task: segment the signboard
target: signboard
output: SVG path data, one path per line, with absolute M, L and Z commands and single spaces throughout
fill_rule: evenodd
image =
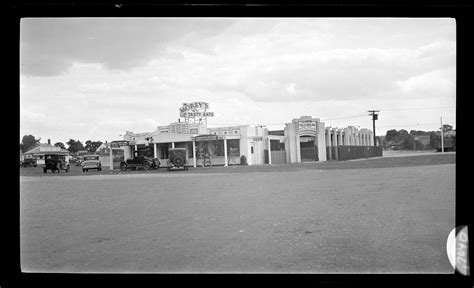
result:
M 214 112 L 187 112 L 183 114 L 180 114 L 181 117 L 214 117 Z
M 310 142 L 315 140 L 315 137 L 300 137 L 300 142 Z
M 61 150 L 61 148 L 59 147 L 53 146 L 55 147 L 40 147 L 39 150 L 41 152 L 60 152 Z
M 214 117 L 214 112 L 208 112 L 207 109 L 209 109 L 209 103 L 205 102 L 194 102 L 190 103 L 183 103 L 183 107 L 179 108 L 180 116 L 186 118 L 186 119 L 190 118 L 199 119 L 199 121 L 204 117 Z
M 112 141 L 111 143 L 111 147 L 116 148 L 120 148 L 122 146 L 127 146 L 129 145 L 129 141 Z
M 298 134 L 313 135 L 317 135 L 318 133 L 318 121 L 310 120 L 305 120 L 301 121 L 298 121 L 296 125 L 296 131 Z
M 253 139 L 252 137 L 253 141 L 262 141 L 263 139 L 263 137 L 253 137 Z
M 301 130 L 308 129 L 312 129 L 316 130 L 317 124 L 317 122 L 315 121 L 300 121 L 302 122 L 298 122 L 298 128 Z
M 195 141 L 211 141 L 218 140 L 218 136 L 216 135 L 199 135 L 195 137 Z

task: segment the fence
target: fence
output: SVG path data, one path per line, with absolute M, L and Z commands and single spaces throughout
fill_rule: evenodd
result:
M 380 157 L 383 155 L 382 148 L 381 146 L 340 146 L 336 147 L 329 148 L 327 149 L 332 149 L 332 160 L 336 160 L 343 161 L 348 160 L 365 158 Z
M 274 151 L 271 151 L 271 158 L 272 164 L 282 164 L 286 163 L 286 154 L 285 150 L 278 150 Z M 266 148 L 264 151 L 265 160 L 264 161 L 265 164 L 269 164 L 268 151 Z

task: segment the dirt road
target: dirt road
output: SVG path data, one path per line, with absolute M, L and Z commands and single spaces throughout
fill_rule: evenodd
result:
M 213 173 L 208 170 L 204 173 L 145 173 L 106 175 L 54 177 L 20 177 L 21 225 L 21 258 L 23 271 L 74 272 L 312 272 L 316 273 L 393 272 L 453 273 L 446 254 L 446 238 L 454 226 L 455 176 L 455 164 L 443 164 L 386 168 L 307 170 L 303 169 L 246 173 L 226 172 Z

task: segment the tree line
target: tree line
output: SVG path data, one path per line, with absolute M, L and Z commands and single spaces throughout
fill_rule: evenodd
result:
M 409 132 L 403 129 L 399 130 L 392 129 L 387 131 L 385 136 L 379 137 L 379 143 L 381 143 L 384 148 L 388 148 L 395 147 L 402 150 L 408 150 L 435 149 L 437 144 L 440 140 L 440 131 L 430 131 L 412 130 Z M 452 126 L 448 124 L 443 124 L 443 136 L 448 137 L 455 138 L 455 133 L 449 133 L 447 132 L 454 131 Z M 430 141 L 428 145 L 423 145 L 423 143 L 417 139 L 418 136 L 429 136 Z
M 53 145 L 62 148 L 60 149 L 65 149 L 72 153 L 77 153 L 78 151 L 82 151 L 95 152 L 97 149 L 104 142 L 88 140 L 83 144 L 80 140 L 70 139 L 67 143 L 57 142 Z M 20 149 L 22 153 L 24 153 L 34 148 L 40 144 L 41 138 L 37 138 L 32 135 L 24 135 L 20 144 Z M 66 145 L 68 146 L 66 149 Z

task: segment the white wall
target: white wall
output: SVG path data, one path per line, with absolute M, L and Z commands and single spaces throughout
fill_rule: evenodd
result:
M 326 152 L 326 148 L 325 129 L 325 123 L 323 122 L 319 122 L 319 126 L 318 131 L 319 129 L 318 140 L 318 157 L 320 162 L 325 161 L 327 161 Z

